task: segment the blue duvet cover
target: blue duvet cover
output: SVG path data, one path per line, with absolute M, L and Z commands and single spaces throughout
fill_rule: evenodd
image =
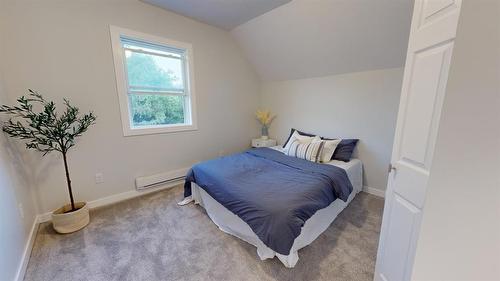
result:
M 191 182 L 195 183 L 205 190 L 213 198 L 247 223 L 264 244 L 276 252 L 284 255 L 288 255 L 295 239 L 299 236 L 303 225 L 317 211 L 326 207 L 338 198 L 346 202 L 352 190 L 352 186 L 344 170 L 335 166 L 315 163 L 305 160 L 287 156 L 280 152 L 269 148 L 257 148 L 240 153 L 200 163 L 192 167 L 186 178 L 184 196 L 191 196 Z

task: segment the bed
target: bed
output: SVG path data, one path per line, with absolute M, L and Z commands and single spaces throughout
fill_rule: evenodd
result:
M 356 158 L 346 162 L 333 160 L 329 163 L 319 164 L 284 155 L 279 147 L 254 149 L 243 153 L 221 158 L 200 166 L 195 165 L 186 178 L 185 195 L 191 196 L 195 203 L 204 207 L 211 220 L 223 231 L 256 246 L 258 255 L 262 261 L 276 256 L 288 269 L 294 267 L 298 261 L 298 250 L 312 243 L 321 233 L 325 231 L 337 216 L 353 199 L 362 188 L 362 162 Z M 290 179 L 290 173 L 295 177 Z

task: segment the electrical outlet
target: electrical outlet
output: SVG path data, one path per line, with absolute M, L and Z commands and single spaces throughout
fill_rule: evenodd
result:
M 95 176 L 95 183 L 98 184 L 104 183 L 104 177 L 103 173 L 96 173 Z
M 22 203 L 19 203 L 18 205 L 19 213 L 21 218 L 24 219 L 24 209 Z

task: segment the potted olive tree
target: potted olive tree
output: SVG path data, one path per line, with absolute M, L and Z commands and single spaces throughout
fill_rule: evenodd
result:
M 23 96 L 17 99 L 18 105 L 14 106 L 4 105 L 0 106 L 0 113 L 4 113 L 12 117 L 3 124 L 3 131 L 11 137 L 20 139 L 26 141 L 26 149 L 34 149 L 41 152 L 45 155 L 53 151 L 61 153 L 63 158 L 70 203 L 56 210 L 52 214 L 52 220 L 54 229 L 60 233 L 68 233 L 76 231 L 86 226 L 89 222 L 89 211 L 86 202 L 74 202 L 67 160 L 67 154 L 70 148 L 75 147 L 75 139 L 83 134 L 95 122 L 96 116 L 91 112 L 80 116 L 78 107 L 70 105 L 69 101 L 64 99 L 65 111 L 59 114 L 57 113 L 55 103 L 51 101 L 47 101 L 38 93 L 30 89 L 28 97 Z

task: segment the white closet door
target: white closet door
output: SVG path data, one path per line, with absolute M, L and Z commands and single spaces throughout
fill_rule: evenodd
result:
M 461 0 L 416 0 L 414 8 L 397 123 L 385 205 L 374 280 L 401 281 L 410 280 L 419 231 L 430 168 L 432 164 L 435 143 L 446 86 L 448 74 L 460 11 Z

